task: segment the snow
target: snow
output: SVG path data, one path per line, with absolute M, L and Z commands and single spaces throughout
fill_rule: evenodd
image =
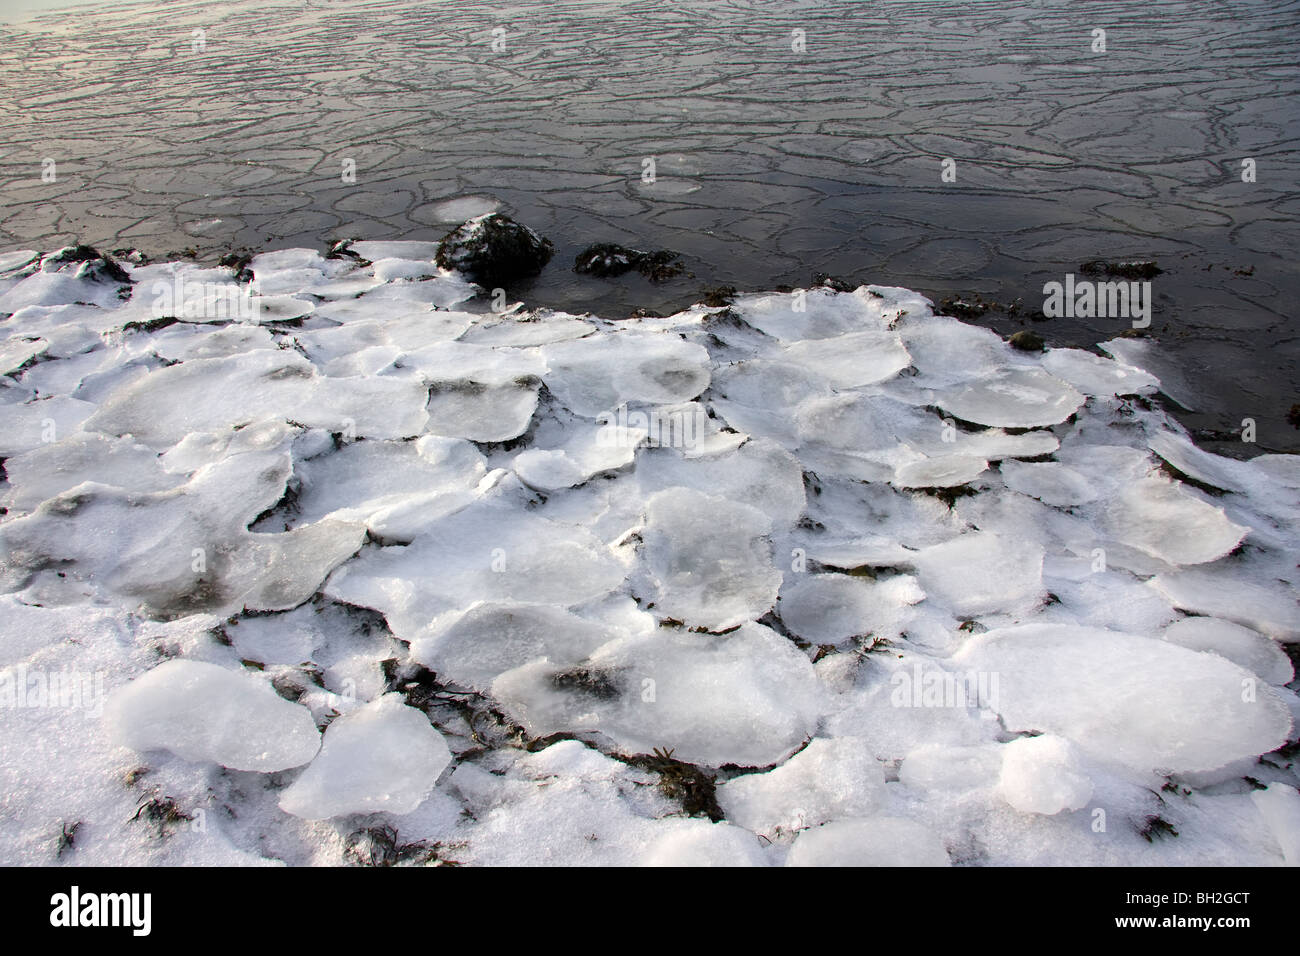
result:
M 847 818 L 802 832 L 793 845 L 787 860 L 787 866 L 902 867 L 945 867 L 951 865 L 945 846 L 929 829 L 911 820 L 885 816 L 876 816 L 863 819 Z
M 445 861 L 507 865 L 1266 865 L 1297 862 L 1296 680 L 1286 642 L 1300 641 L 1300 458 L 1269 453 L 1246 462 L 1204 452 L 1147 394 L 1186 388 L 1156 342 L 1116 339 L 1102 350 L 1016 351 L 993 332 L 938 315 L 920 294 L 883 286 L 737 295 L 732 305 L 615 321 L 516 304 L 494 311 L 465 277 L 436 267 L 434 243 L 362 241 L 338 259 L 300 248 L 255 257 L 251 316 L 221 314 L 218 296 L 243 291 L 230 271 L 181 262 L 128 267 L 130 285 L 98 268 L 22 251 L 0 257 L 0 783 L 12 812 L 0 818 L 4 863 L 340 864 L 363 827 L 387 827 Z M 175 323 L 155 328 L 154 285 L 177 290 Z M 158 826 L 138 811 L 150 801 L 174 800 L 181 821 Z M 66 707 L 53 691 L 66 673 L 92 692 Z M 1181 835 L 1149 843 L 1139 833 L 1160 812 Z M 58 848 L 59 821 L 86 821 L 74 849 Z M 1104 834 L 1089 826 L 1097 806 L 1113 821 Z
M 1275 783 L 1261 791 L 1252 792 L 1251 798 L 1282 851 L 1287 866 L 1300 866 L 1300 793 L 1293 787 Z
M 698 822 L 692 825 L 678 826 L 659 837 L 647 847 L 640 865 L 656 867 L 724 867 L 768 865 L 759 841 L 752 833 L 724 822 L 716 823 Z

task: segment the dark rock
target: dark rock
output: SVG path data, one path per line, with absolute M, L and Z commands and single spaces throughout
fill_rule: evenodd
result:
M 64 248 L 42 259 L 42 270 L 51 265 L 56 267 L 75 264 L 78 276 L 101 282 L 113 282 L 129 284 L 133 281 L 127 272 L 109 256 L 88 245 L 80 244 Z M 52 271 L 63 271 L 57 268 Z
M 128 262 L 136 266 L 144 266 L 148 265 L 150 261 L 148 256 L 139 250 L 134 248 L 118 248 L 111 251 L 111 255 L 117 259 Z
M 1022 351 L 1043 351 L 1045 344 L 1043 337 L 1034 331 L 1028 330 L 1022 330 L 1013 334 L 1007 341 L 1012 347 Z
M 575 257 L 574 272 L 601 277 L 613 277 L 635 270 L 653 281 L 661 281 L 680 275 L 685 269 L 677 261 L 680 255 L 669 250 L 647 252 L 608 243 L 598 243 L 587 247 Z
M 248 250 L 238 252 L 232 251 L 221 256 L 218 261 L 219 266 L 231 269 L 235 274 L 235 281 L 240 282 L 251 282 L 254 277 L 253 272 L 248 268 L 254 255 Z
M 1163 272 L 1154 260 L 1140 260 L 1113 262 L 1097 259 L 1083 263 L 1079 268 L 1080 272 L 1084 275 L 1118 277 L 1130 279 L 1149 279 Z
M 812 281 L 814 286 L 822 286 L 830 288 L 834 291 L 843 293 L 846 292 L 852 292 L 857 286 L 842 278 L 833 276 L 825 273 L 817 272 L 813 274 Z
M 442 240 L 436 255 L 436 262 L 439 267 L 461 271 L 480 284 L 490 288 L 537 274 L 552 257 L 554 250 L 552 243 L 531 229 L 500 213 L 493 213 L 469 220 L 453 230 Z
M 1286 418 L 1287 422 L 1297 429 L 1300 429 L 1300 404 L 1293 404 L 1290 408 Z
M 943 299 L 940 303 L 940 314 L 963 319 L 973 319 L 981 317 L 989 310 L 990 306 L 978 298 L 971 300 L 959 297 Z
M 721 286 L 705 290 L 703 294 L 703 304 L 709 307 L 722 307 L 730 305 L 737 292 L 736 288 L 732 286 Z
M 355 239 L 343 239 L 330 242 L 325 258 L 330 259 L 352 259 L 364 268 L 373 264 L 353 250 L 351 246 Z

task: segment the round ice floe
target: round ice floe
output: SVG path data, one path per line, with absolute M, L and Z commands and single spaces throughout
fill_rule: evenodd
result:
M 953 318 L 909 315 L 898 326 L 899 332 L 925 387 L 940 388 L 950 384 L 989 377 L 1006 365 L 1010 350 L 1000 337 L 990 330 L 965 324 Z
M 294 466 L 300 482 L 295 517 L 298 522 L 309 522 L 328 517 L 344 520 L 368 522 L 389 508 L 419 495 L 426 501 L 435 496 L 452 496 L 469 493 L 487 472 L 481 455 L 470 442 L 426 435 L 415 442 L 358 441 Z
M 827 567 L 848 570 L 864 567 L 886 567 L 910 562 L 912 552 L 901 546 L 896 540 L 878 535 L 864 535 L 859 537 L 810 541 L 805 550 L 807 557 Z
M 1246 467 L 1252 471 L 1263 474 L 1287 488 L 1300 489 L 1300 455 L 1268 454 L 1259 456 L 1246 463 Z
M 113 593 L 153 616 L 172 617 L 204 610 L 234 612 L 244 608 L 269 610 L 290 608 L 310 598 L 330 570 L 358 550 L 366 534 L 362 525 L 327 520 L 282 534 L 249 533 L 246 526 L 282 497 L 289 474 L 289 456 L 272 452 L 248 452 L 200 469 L 186 485 L 164 492 L 132 493 L 87 481 L 43 503 L 33 513 L 0 526 L 0 538 L 9 555 L 8 572 L 33 571 L 57 561 L 65 575 Z
M 1087 503 L 1098 497 L 1098 491 L 1086 476 L 1059 462 L 1044 462 L 1028 463 L 1009 460 L 1002 463 L 999 470 L 1007 487 L 1014 491 L 1039 499 L 1046 504 L 1058 507 L 1068 507 Z
M 451 761 L 451 752 L 439 732 L 433 728 L 425 714 L 405 704 L 401 694 L 389 694 L 334 720 L 326 729 L 320 752 L 294 783 L 283 792 L 278 805 L 286 812 L 307 819 L 319 820 L 351 813 L 385 812 L 399 815 L 414 811 L 427 796 L 443 770 Z
M 316 754 L 321 740 L 310 711 L 279 696 L 266 681 L 212 664 L 183 660 L 173 660 L 163 663 L 110 697 L 103 716 L 116 742 L 139 751 L 166 749 L 188 760 L 211 761 L 236 770 L 272 772 L 307 764 Z
M 1214 455 L 1196 447 L 1184 436 L 1165 429 L 1149 437 L 1148 446 L 1171 466 L 1194 480 L 1221 490 L 1240 491 L 1243 487 L 1238 476 L 1248 467 L 1241 462 Z
M 1023 812 L 1051 815 L 1067 810 L 1076 810 L 1084 807 L 1092 796 L 1093 783 L 1082 767 L 1072 744 L 1065 738 L 1049 734 L 1032 737 L 1022 737 L 1011 741 L 1002 748 L 1002 761 L 998 789 L 1003 798 L 1014 808 Z
M 1295 675 L 1290 659 L 1275 641 L 1247 628 L 1222 619 L 1207 617 L 1187 617 L 1175 622 L 1167 627 L 1160 636 L 1164 640 L 1191 650 L 1212 653 L 1227 659 L 1253 672 L 1271 684 L 1282 685 L 1289 683 Z
M 608 736 L 623 751 L 648 754 L 657 748 L 671 750 L 676 760 L 709 765 L 765 766 L 785 758 L 810 736 L 825 704 L 811 663 L 789 641 L 762 625 L 747 624 L 723 636 L 666 631 L 610 642 L 579 665 L 562 667 L 541 659 L 504 674 L 492 684 L 492 696 L 534 736 L 595 731 Z
M 1048 350 L 1042 360 L 1043 368 L 1054 375 L 1077 388 L 1086 395 L 1099 396 L 1133 395 L 1159 388 L 1159 380 L 1143 370 L 1081 350 L 1059 348 Z
M 903 867 L 946 867 L 952 864 L 943 843 L 927 828 L 911 820 L 882 816 L 863 819 L 845 819 L 801 832 L 792 847 L 786 861 L 786 866 Z
M 653 495 L 647 503 L 647 523 L 642 533 L 644 562 L 655 589 L 655 613 L 691 625 L 720 631 L 759 618 L 773 606 L 783 575 L 772 565 L 769 518 L 753 507 L 685 488 L 671 488 Z
M 40 447 L 48 442 L 74 433 L 95 410 L 95 405 L 89 402 L 63 396 L 6 406 L 4 411 L 5 427 L 0 430 L 0 458 L 9 458 Z
M 753 506 L 771 518 L 775 526 L 787 526 L 794 523 L 803 512 L 806 501 L 803 473 L 798 459 L 768 439 L 752 439 L 733 451 L 719 455 L 685 458 L 674 449 L 664 449 L 642 456 L 636 467 L 637 482 L 645 492 L 650 493 L 671 487 L 688 487 L 719 497 Z
M 962 420 L 983 425 L 1006 428 L 1029 428 L 1054 425 L 1065 421 L 1085 403 L 1085 397 L 1072 386 L 1039 369 L 1025 368 L 1013 368 L 1002 370 L 980 381 L 950 388 L 936 395 L 936 404 Z
M 792 832 L 840 818 L 868 816 L 885 800 L 886 783 L 882 766 L 862 739 L 846 738 L 816 738 L 784 764 L 768 772 L 738 776 L 717 787 L 717 798 L 728 819 L 742 827 L 769 836 L 780 830 Z
M 499 442 L 516 438 L 527 430 L 538 402 L 538 384 L 525 379 L 522 384 L 484 385 L 475 382 L 438 386 L 430 390 L 427 408 L 429 417 L 428 430 L 432 434 L 481 442 Z
M 1235 573 L 1202 569 L 1193 569 L 1158 575 L 1148 583 L 1183 611 L 1222 618 L 1247 626 L 1279 640 L 1290 642 L 1300 641 L 1300 605 L 1291 589 L 1273 582 L 1263 583 Z
M 30 265 L 39 257 L 40 253 L 35 250 L 14 250 L 0 253 L 0 277 L 8 278 L 21 272 L 26 267 Z
M 402 354 L 401 367 L 419 371 L 429 382 L 445 384 L 465 383 L 469 382 L 497 386 L 513 383 L 521 379 L 541 376 L 547 369 L 539 350 L 489 346 L 441 340 L 460 333 L 474 317 L 464 313 L 444 313 L 464 320 L 439 338 L 433 338 L 426 326 L 431 324 L 422 317 L 414 319 L 415 328 L 406 330 L 399 337 L 390 326 L 385 331 L 389 339 L 395 339 L 405 349 L 415 349 Z M 426 337 L 432 340 L 432 345 L 418 340 Z
M 191 474 L 206 466 L 214 465 L 225 459 L 249 452 L 281 450 L 300 434 L 299 430 L 283 421 L 267 420 L 240 428 L 236 432 L 224 431 L 192 432 L 157 458 L 165 472 L 175 475 Z M 332 448 L 334 439 L 327 431 L 320 430 L 316 433 Z
M 755 834 L 724 822 L 716 823 L 693 819 L 674 825 L 672 830 L 653 841 L 646 849 L 639 865 L 655 867 L 710 867 L 763 866 L 769 863 Z
M 624 468 L 634 460 L 637 448 L 645 441 L 649 433 L 647 429 L 628 427 L 611 422 L 597 428 L 579 427 L 561 447 L 548 449 L 530 448 L 518 454 L 514 462 L 514 470 L 525 484 L 543 491 L 547 491 L 576 486 L 601 473 Z
M 892 484 L 901 488 L 947 488 L 963 485 L 975 479 L 987 469 L 989 463 L 983 459 L 961 455 L 950 455 L 945 457 L 924 458 L 901 464 L 895 470 Z
M 277 347 L 275 339 L 268 330 L 260 326 L 241 324 L 235 324 L 213 330 L 201 329 L 186 325 L 174 326 L 153 337 L 150 343 L 154 352 L 163 358 L 173 361 L 183 361 L 205 358 L 216 358 L 239 354 L 257 349 L 272 349 Z
M 440 270 L 432 261 L 423 261 L 404 258 L 390 257 L 372 260 L 372 271 L 376 279 L 383 283 L 396 279 L 404 279 L 421 278 L 439 274 Z
M 1229 553 L 1241 542 L 1250 529 L 1230 521 L 1222 509 L 1209 505 L 1183 490 L 1182 486 L 1161 477 L 1153 476 L 1125 486 L 1107 506 L 1102 518 L 1102 526 L 1113 539 L 1173 565 L 1192 565 L 1213 561 Z
M 730 426 L 748 434 L 770 438 L 788 447 L 794 447 L 800 440 L 795 418 L 795 410 L 809 397 L 830 395 L 830 388 L 818 374 L 801 366 L 757 359 L 738 363 L 718 369 L 711 390 L 714 407 L 719 410 Z
M 248 296 L 245 304 L 239 305 L 235 314 L 223 314 L 220 308 L 205 305 L 201 315 L 214 317 L 201 319 L 201 321 L 228 321 L 233 318 L 242 318 L 247 314 L 250 321 L 265 323 L 285 322 L 300 319 L 312 313 L 315 307 L 313 301 L 289 295 L 264 295 Z
M 964 666 L 999 676 L 999 691 L 994 705 L 1008 730 L 1051 732 L 1068 738 L 1096 759 L 1118 762 L 1140 770 L 1164 773 L 1215 769 L 1237 759 L 1269 752 L 1287 740 L 1293 723 L 1286 703 L 1254 675 L 1220 657 L 1190 651 L 1163 641 L 1093 628 L 1039 624 L 995 630 L 971 639 L 953 658 Z
M 857 674 L 857 684 L 843 697 L 844 708 L 827 719 L 822 731 L 827 734 L 861 736 L 880 760 L 902 759 L 923 745 L 968 746 L 989 742 L 1000 729 L 991 711 L 980 708 L 982 699 L 986 704 L 997 694 L 997 681 L 992 675 L 948 670 L 919 653 L 881 654 L 868 658 L 873 666 L 868 674 Z
M 576 605 L 608 593 L 624 581 L 624 570 L 604 544 L 589 532 L 507 507 L 496 501 L 482 501 L 428 524 L 410 546 L 368 550 L 339 570 L 328 583 L 327 591 L 340 600 L 382 611 L 396 634 L 407 641 L 420 634 L 435 616 L 482 601 L 502 603 Z
M 924 595 L 912 576 L 897 576 L 878 583 L 842 574 L 796 575 L 794 581 L 782 591 L 778 609 L 784 625 L 803 639 L 816 644 L 836 644 L 850 637 L 872 635 L 884 638 L 896 636 L 903 624 L 906 608 L 922 600 Z
M 476 316 L 474 323 L 458 340 L 464 343 L 497 346 L 534 347 L 581 338 L 591 333 L 592 326 L 588 320 L 568 313 L 539 309 L 523 313 L 491 314 Z
M 436 255 L 438 243 L 427 241 L 383 240 L 360 240 L 351 243 L 349 247 L 352 252 L 372 262 L 390 258 L 431 262 Z M 458 223 L 471 216 L 461 216 L 453 221 Z
M 1061 442 L 1050 432 L 1038 430 L 1015 434 L 1009 434 L 999 429 L 985 429 L 975 433 L 960 431 L 956 434 L 956 441 L 947 446 L 953 453 L 987 460 L 991 462 L 1014 458 L 1032 458 L 1057 452 Z M 919 448 L 927 454 L 938 454 L 930 444 Z
M 5 466 L 11 488 L 10 510 L 25 511 L 87 480 L 136 492 L 160 491 L 180 485 L 184 479 L 167 473 L 162 469 L 156 452 L 127 438 L 110 439 L 98 434 L 78 432 L 61 441 L 43 445 L 6 461 Z
M 8 375 L 18 370 L 33 358 L 46 350 L 48 343 L 45 339 L 29 339 L 12 337 L 0 347 L 0 374 Z
M 156 370 L 115 390 L 86 423 L 86 429 L 112 435 L 131 434 L 145 444 L 161 449 L 170 447 L 196 431 L 224 430 L 271 418 L 285 419 L 364 437 L 400 438 L 418 435 L 427 419 L 423 408 L 427 392 L 419 381 L 379 377 L 323 378 L 305 358 L 289 350 L 261 349 L 231 357 L 194 360 Z
M 910 356 L 895 332 L 869 330 L 855 332 L 830 338 L 798 342 L 787 346 L 783 351 L 781 359 L 807 368 L 824 378 L 827 383 L 837 388 L 852 388 L 885 381 L 910 365 Z
M 577 414 L 590 417 L 613 411 L 627 402 L 674 403 L 692 400 L 710 385 L 709 353 L 700 345 L 683 341 L 675 336 L 630 330 L 548 345 L 541 350 L 550 370 L 544 377 L 547 386 L 561 403 Z
M 801 340 L 821 340 L 868 328 L 883 329 L 879 308 L 872 307 L 865 299 L 854 294 L 838 295 L 825 287 L 792 294 L 765 294 L 741 296 L 735 300 L 733 308 L 748 323 L 766 334 L 784 342 L 797 342 Z
M 930 603 L 940 602 L 958 617 L 1022 609 L 1037 603 L 1043 595 L 1042 576 L 1044 549 L 1034 542 L 981 531 L 961 535 L 947 542 L 920 550 L 913 559 L 921 587 Z
M 608 627 L 582 618 L 557 607 L 505 604 L 479 604 L 448 622 L 437 622 L 429 634 L 411 642 L 411 657 L 458 684 L 485 692 L 500 674 L 543 657 L 555 665 L 575 664 L 620 634 Z

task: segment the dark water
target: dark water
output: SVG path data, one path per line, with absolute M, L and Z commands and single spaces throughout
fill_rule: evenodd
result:
M 661 311 L 693 302 L 706 284 L 755 289 L 808 282 L 813 270 L 919 289 L 937 300 L 957 292 L 1040 307 L 1042 285 L 1093 258 L 1154 257 L 1166 271 L 1154 281 L 1157 371 L 1195 412 L 1182 415 L 1193 428 L 1238 429 L 1246 416 L 1257 420 L 1260 447 L 1300 451 L 1300 433 L 1284 419 L 1298 392 L 1300 269 L 1300 0 L 885 2 L 455 2 L 154 2 L 88 7 L 0 26 L 0 247 L 48 248 L 73 239 L 160 255 L 192 246 L 205 259 L 231 247 L 317 246 L 331 236 L 437 238 L 462 217 L 498 205 L 554 240 L 557 259 L 522 295 L 532 303 L 618 316 L 641 306 Z M 597 281 L 570 272 L 574 253 L 596 240 L 681 251 L 693 276 L 657 285 L 637 276 Z M 1124 319 L 1054 320 L 1035 326 L 1051 343 L 1089 345 L 1124 330 Z M 1007 333 L 1024 321 L 990 314 L 987 323 Z M 1240 161 L 1256 160 L 1257 182 L 1241 182 Z M 957 182 L 941 182 L 940 162 L 955 159 Z M 56 160 L 57 183 L 41 181 L 43 158 Z M 356 161 L 356 184 L 341 182 L 343 160 Z M 1093 52 L 1093 28 L 1105 28 L 1107 52 Z M 655 157 L 657 181 L 642 182 L 644 158 Z M 505 52 L 492 51 L 493 28 L 505 28 Z M 792 50 L 793 30 L 805 30 L 806 51 Z M 1231 441 L 1214 447 L 1237 454 L 1253 450 Z

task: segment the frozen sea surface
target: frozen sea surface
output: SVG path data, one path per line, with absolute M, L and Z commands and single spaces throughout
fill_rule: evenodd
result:
M 923 295 L 886 285 L 739 294 L 731 304 L 617 322 L 517 304 L 497 312 L 465 277 L 437 268 L 428 243 L 383 242 L 335 259 L 301 248 L 254 257 L 246 315 L 157 314 L 158 289 L 232 287 L 234 272 L 183 262 L 127 266 L 19 251 L 0 255 L 0 432 L 5 444 L 0 506 L 0 841 L 6 863 L 405 863 L 715 865 L 1295 864 L 1300 827 L 1294 662 L 1300 643 L 1300 456 L 1233 460 L 1202 451 L 1152 399 L 1160 381 L 1148 371 L 1084 349 L 1016 350 L 993 333 L 938 314 Z

